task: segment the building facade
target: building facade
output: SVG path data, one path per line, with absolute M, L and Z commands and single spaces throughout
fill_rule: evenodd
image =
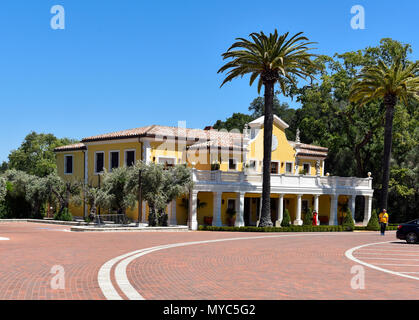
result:
M 100 185 L 101 174 L 105 168 L 109 171 L 120 166 L 128 166 L 140 160 L 171 165 L 183 163 L 192 168 L 194 186 L 190 193 L 172 202 L 167 208 L 170 224 L 187 225 L 194 231 L 199 225 L 210 224 L 217 226 L 232 224 L 229 213 L 235 212 L 234 226 L 256 225 L 260 215 L 261 206 L 263 146 L 263 116 L 247 124 L 242 133 L 213 130 L 210 126 L 204 129 L 188 129 L 181 126 L 171 127 L 154 125 L 84 138 L 80 143 L 56 148 L 58 173 L 65 179 L 79 180 L 96 186 Z M 364 225 L 368 222 L 371 215 L 373 190 L 371 177 L 362 178 L 330 176 L 325 170 L 325 160 L 327 156 L 327 148 L 301 143 L 297 132 L 296 141 L 288 141 L 285 134 L 288 125 L 278 117 L 274 115 L 271 174 L 271 214 L 274 225 L 279 226 L 283 218 L 284 210 L 287 209 L 294 224 L 301 225 L 304 212 L 309 208 L 318 212 L 320 224 L 338 225 L 341 221 L 344 211 L 348 206 L 354 216 L 356 196 L 364 198 Z M 148 206 L 144 203 L 126 212 L 129 218 L 147 222 Z M 87 214 L 88 207 L 73 207 L 69 208 L 73 215 L 83 216 Z

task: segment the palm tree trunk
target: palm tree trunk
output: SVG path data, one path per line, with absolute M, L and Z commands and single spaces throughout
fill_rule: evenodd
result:
M 388 189 L 390 174 L 390 163 L 392 143 L 392 135 L 394 112 L 394 108 L 397 102 L 397 96 L 393 95 L 387 95 L 384 97 L 384 101 L 386 108 L 385 130 L 384 137 L 384 152 L 382 165 L 383 171 L 382 182 L 381 197 L 380 210 L 387 209 L 388 193 Z
M 268 226 L 272 226 L 271 215 L 270 201 L 271 181 L 270 177 L 271 161 L 272 141 L 273 121 L 273 113 L 272 113 L 274 93 L 274 81 L 267 81 L 264 83 L 265 91 L 265 97 L 264 95 L 265 103 L 264 126 L 264 147 L 263 170 L 262 200 L 262 205 L 260 221 L 259 226 L 262 227 Z

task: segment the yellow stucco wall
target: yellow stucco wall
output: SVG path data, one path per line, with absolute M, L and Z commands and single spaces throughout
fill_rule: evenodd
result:
M 81 151 L 70 151 L 68 152 L 63 152 L 57 153 L 56 158 L 57 172 L 60 177 L 67 181 L 84 181 L 84 153 Z M 73 155 L 73 174 L 64 174 L 64 159 L 66 155 Z M 69 209 L 73 216 L 83 216 L 84 212 L 83 211 L 83 206 L 76 206 L 71 203 L 70 202 Z
M 295 152 L 294 148 L 290 145 L 286 137 L 285 131 L 274 123 L 273 128 L 273 135 L 278 139 L 278 145 L 275 151 L 272 152 L 272 161 L 279 161 L 279 173 L 285 173 L 285 162 L 292 162 L 294 168 L 295 156 Z M 262 127 L 255 139 L 251 141 L 249 148 L 249 155 L 248 160 L 256 160 L 259 162 L 257 167 L 257 171 L 261 173 L 261 167 L 260 163 L 263 159 L 263 139 L 264 135 Z
M 109 172 L 110 164 L 110 151 L 119 151 L 119 165 L 121 166 L 125 165 L 125 150 L 130 150 L 135 149 L 135 154 L 136 160 L 141 160 L 141 153 L 142 147 L 140 142 L 133 142 L 113 143 L 108 141 L 101 144 L 88 145 L 88 182 L 95 186 L 99 185 L 98 184 L 98 174 L 94 173 L 95 163 L 95 152 L 104 152 L 104 163 L 105 167 Z

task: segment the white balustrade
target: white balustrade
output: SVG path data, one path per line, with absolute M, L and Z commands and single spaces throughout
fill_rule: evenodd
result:
M 333 176 L 317 176 L 299 175 L 277 174 L 271 174 L 271 185 L 274 186 L 297 187 L 306 188 L 342 188 L 346 189 L 351 188 L 372 189 L 372 178 L 341 177 Z M 262 184 L 262 173 L 234 171 L 222 171 L 218 170 L 214 171 L 197 170 L 193 169 L 193 178 L 196 183 L 244 183 L 257 185 Z

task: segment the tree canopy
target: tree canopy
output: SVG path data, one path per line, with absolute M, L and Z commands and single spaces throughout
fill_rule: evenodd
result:
M 351 86 L 357 80 L 357 75 L 364 67 L 376 65 L 380 59 L 390 65 L 401 53 L 401 63 L 405 65 L 415 63 L 408 58 L 412 51 L 411 46 L 386 37 L 376 46 L 370 46 L 361 50 L 339 53 L 331 57 L 324 55 L 319 56 L 314 60 L 318 67 L 314 72 L 317 80 L 301 88 L 290 86 L 289 93 L 302 107 L 285 109 L 284 114 L 277 114 L 291 126 L 286 131 L 288 139 L 293 141 L 298 126 L 302 142 L 315 144 L 329 148 L 325 171 L 333 175 L 366 177 L 368 172 L 372 173 L 373 178 L 374 198 L 374 205 L 376 207 L 381 187 L 382 163 L 384 140 L 384 105 L 382 100 L 378 99 L 366 103 L 364 107 L 360 107 L 349 100 Z M 398 103 L 395 107 L 393 134 L 393 143 L 390 172 L 389 193 L 389 210 L 393 222 L 404 221 L 417 216 L 416 209 L 419 205 L 419 102 L 409 98 L 406 104 Z M 249 106 L 250 116 L 256 116 L 253 110 L 260 110 L 263 105 L 263 97 L 257 97 Z M 357 208 L 358 220 L 362 210 L 362 203 Z
M 51 173 L 56 169 L 56 160 L 54 151 L 54 148 L 64 145 L 75 143 L 76 140 L 65 138 L 56 138 L 53 134 L 37 133 L 33 131 L 27 135 L 19 148 L 11 151 L 8 157 L 8 163 L 3 163 L 0 168 L 0 172 L 4 171 L 8 168 L 23 171 L 29 174 L 32 174 L 38 176 L 46 176 Z

